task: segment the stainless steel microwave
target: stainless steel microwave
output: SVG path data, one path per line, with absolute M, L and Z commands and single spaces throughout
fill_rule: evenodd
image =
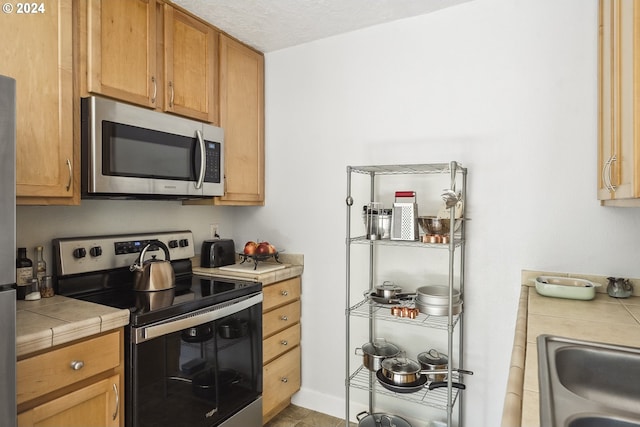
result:
M 81 99 L 81 185 L 83 198 L 170 199 L 188 199 L 224 195 L 224 133 L 222 129 L 205 123 L 147 109 L 100 97 L 93 96 Z

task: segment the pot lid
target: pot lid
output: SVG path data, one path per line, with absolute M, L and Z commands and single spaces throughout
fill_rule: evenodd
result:
M 382 285 L 380 285 L 376 286 L 376 290 L 386 290 L 397 291 L 401 291 L 402 288 L 396 285 L 395 284 L 394 282 L 390 281 L 384 281 Z
M 358 427 L 377 427 L 384 426 L 407 427 L 411 427 L 408 421 L 396 415 L 389 414 L 383 413 L 373 413 L 359 419 Z
M 419 354 L 418 357 L 419 362 L 431 365 L 447 365 L 448 361 L 447 355 L 441 353 L 434 349 Z
M 399 347 L 383 339 L 377 339 L 372 342 L 368 342 L 362 346 L 362 350 L 367 354 L 374 356 L 395 356 L 400 352 Z
M 407 358 L 399 357 L 393 357 L 382 360 L 381 365 L 386 370 L 395 374 L 413 374 L 421 372 L 421 366 L 415 361 Z

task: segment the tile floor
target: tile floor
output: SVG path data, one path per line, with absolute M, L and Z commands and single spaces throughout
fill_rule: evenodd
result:
M 290 405 L 263 427 L 344 427 L 345 423 L 344 420 L 325 414 L 313 411 L 308 409 L 293 405 Z M 356 427 L 356 423 L 350 423 L 350 427 Z

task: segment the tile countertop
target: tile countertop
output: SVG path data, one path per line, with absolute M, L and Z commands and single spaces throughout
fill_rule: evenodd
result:
M 200 256 L 192 257 L 192 269 L 194 273 L 198 274 L 223 277 L 242 277 L 240 278 L 256 281 L 260 281 L 263 285 L 267 285 L 284 280 L 302 275 L 303 271 L 304 256 L 299 254 L 279 254 L 279 259 L 286 268 L 260 274 L 251 272 L 236 272 L 220 270 L 219 268 L 208 268 L 200 267 Z M 266 264 L 275 264 L 274 262 L 260 262 L 261 265 Z M 239 262 L 238 258 L 236 261 Z
M 508 380 L 503 412 L 502 427 L 539 427 L 539 410 L 538 363 L 536 337 L 542 334 L 548 334 L 584 340 L 636 347 L 640 347 L 640 279 L 629 279 L 634 285 L 634 296 L 626 299 L 617 299 L 609 297 L 606 292 L 607 277 L 570 274 L 536 272 L 523 270 L 521 293 Z M 594 300 L 586 301 L 546 297 L 538 294 L 531 279 L 541 275 L 571 277 L 584 279 L 601 284 Z
M 16 353 L 18 357 L 100 333 L 119 328 L 128 324 L 130 313 L 128 309 L 119 309 L 57 295 L 52 297 L 33 301 L 18 300 L 16 306 Z

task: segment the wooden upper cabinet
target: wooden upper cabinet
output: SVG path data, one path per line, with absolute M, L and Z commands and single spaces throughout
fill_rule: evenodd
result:
M 640 44 L 634 42 L 640 39 L 640 3 L 630 0 L 600 0 L 599 5 L 599 41 L 598 86 L 599 115 L 598 126 L 598 198 L 603 205 L 620 206 L 640 206 Z
M 208 122 L 216 121 L 214 84 L 215 80 L 216 32 L 212 28 L 165 3 L 164 8 L 164 69 L 165 83 L 164 98 L 164 110 Z
M 90 0 L 86 6 L 86 19 L 81 18 L 81 32 L 86 38 L 82 45 L 86 59 L 86 84 L 81 85 L 89 93 L 103 95 L 142 106 L 149 107 L 208 122 L 215 122 L 217 118 L 214 89 L 215 85 L 216 32 L 213 27 L 209 26 L 169 4 L 154 0 Z
M 107 96 L 144 106 L 155 107 L 157 102 L 158 84 L 156 45 L 156 0 L 89 0 L 86 4 L 86 87 L 88 92 Z
M 78 173 L 80 165 L 76 163 L 80 155 L 75 156 L 74 125 L 73 58 L 73 17 L 71 0 L 45 0 L 38 3 L 42 5 L 42 13 L 21 13 L 3 14 L 0 23 L 0 73 L 16 79 L 16 119 L 17 123 L 16 170 L 17 204 L 79 204 Z
M 263 205 L 265 200 L 264 187 L 265 166 L 264 149 L 264 58 L 262 54 L 253 50 L 233 39 L 221 33 L 219 47 L 219 80 L 220 126 L 225 130 L 225 195 L 215 199 L 215 204 L 230 205 Z

